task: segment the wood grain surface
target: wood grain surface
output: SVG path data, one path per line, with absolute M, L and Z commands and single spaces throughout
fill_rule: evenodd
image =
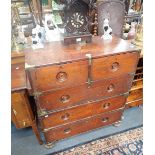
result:
M 128 91 L 131 87 L 133 76 L 134 75 L 123 75 L 125 76 L 121 76 L 118 78 L 111 78 L 104 80 L 92 83 L 91 87 L 87 87 L 89 86 L 86 84 L 80 86 L 63 89 L 59 90 L 51 91 L 44 93 L 36 98 L 36 102 L 38 107 L 38 109 L 42 109 L 48 111 L 52 111 L 66 108 L 67 107 L 71 107 L 78 104 L 83 104 L 87 102 L 92 101 L 98 100 L 104 98 L 110 97 L 128 92 Z M 110 91 L 109 88 L 112 84 L 113 87 L 111 89 Z
M 122 115 L 122 110 L 114 112 L 103 114 L 97 115 L 93 117 L 88 118 L 72 123 L 53 128 L 44 133 L 44 134 L 46 141 L 46 142 L 50 142 L 66 138 L 75 135 L 88 131 L 98 128 L 108 125 L 109 125 L 115 122 L 120 120 Z
M 65 63 L 82 60 L 87 59 L 86 54 L 91 54 L 93 58 L 96 57 L 102 57 L 104 56 L 117 54 L 125 52 L 131 52 L 135 51 L 140 52 L 140 49 L 137 48 L 128 41 L 118 38 L 114 36 L 112 40 L 108 41 L 105 41 L 100 38 L 101 37 L 96 36 L 94 37 L 93 38 L 92 43 L 84 44 L 73 44 L 69 46 L 65 46 L 61 43 L 63 42 L 53 42 L 45 44 L 44 48 L 43 49 L 39 49 L 33 50 L 32 48 L 26 49 L 24 50 L 25 54 L 25 61 L 28 65 L 37 67 L 42 66 L 46 66 L 52 64 L 52 65 L 56 64 Z
M 90 117 L 101 113 L 108 112 L 121 108 L 125 105 L 126 99 L 126 97 L 124 96 L 119 96 L 117 97 L 111 98 L 103 100 L 98 102 L 94 102 L 86 104 L 73 107 L 68 109 L 62 110 L 58 112 L 54 112 L 43 116 L 39 118 L 40 121 L 43 129 L 48 128 L 49 128 L 63 124 L 64 124 L 75 121 L 88 117 Z

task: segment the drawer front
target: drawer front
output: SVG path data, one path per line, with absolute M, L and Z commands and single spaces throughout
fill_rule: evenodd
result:
M 46 111 L 50 111 L 64 108 L 78 104 L 82 104 L 88 102 L 86 101 L 91 101 L 108 97 L 112 97 L 112 96 L 125 93 L 130 89 L 132 82 L 133 75 L 125 75 L 127 76 L 122 76 L 118 78 L 115 78 L 94 82 L 89 89 L 87 84 L 72 88 L 63 89 L 63 90 L 54 91 L 49 93 L 45 93 L 37 98 L 37 104 L 39 110 L 39 108 Z
M 47 142 L 51 142 L 53 141 L 63 139 L 72 136 L 88 131 L 98 128 L 103 127 L 107 125 L 109 125 L 120 120 L 122 115 L 122 110 L 118 111 L 117 111 L 110 113 L 103 114 L 97 115 L 93 117 L 76 122 L 65 125 L 60 126 L 55 128 L 53 128 L 45 132 L 44 134 L 46 141 Z
M 31 125 L 32 123 L 32 121 L 33 117 L 32 112 L 28 104 L 30 103 L 27 103 L 28 101 L 24 92 L 19 92 L 21 93 L 12 93 L 11 96 L 11 114 L 12 120 L 16 127 L 19 128 L 23 128 Z
M 122 74 L 130 73 L 135 72 L 139 57 L 139 53 L 138 53 L 132 52 L 134 53 L 127 53 L 113 56 L 100 58 L 99 59 L 95 59 L 93 60 L 92 69 L 92 79 L 99 80 L 104 79 L 102 78 L 107 78 L 121 75 Z
M 88 60 L 58 65 L 49 66 L 40 68 L 37 68 L 33 70 L 29 70 L 32 77 L 31 76 L 32 82 L 31 80 L 34 91 L 42 91 L 59 89 L 69 87 L 80 85 L 81 85 L 88 82 L 88 74 L 93 82 L 94 81 L 95 81 L 109 78 L 118 76 L 124 74 L 135 72 L 136 67 L 139 55 L 139 53 L 135 52 L 131 53 L 128 53 L 124 54 L 116 55 L 100 58 L 94 58 L 92 61 L 91 68 L 90 65 L 88 70 Z
M 58 89 L 70 86 L 82 84 L 86 82 L 88 77 L 88 62 L 86 61 L 78 61 L 80 62 L 76 62 L 59 65 L 49 66 L 35 69 L 31 71 L 30 69 L 30 73 L 32 77 L 32 86 L 35 91 L 42 91 Z
M 126 96 L 119 96 L 117 97 L 111 98 L 103 100 L 98 102 L 94 102 L 78 106 L 65 110 L 57 112 L 52 113 L 44 116 L 40 117 L 40 121 L 43 129 L 48 128 L 59 125 L 64 124 L 71 122 L 88 117 L 105 112 L 111 111 L 114 110 L 121 108 L 125 105 L 126 100 Z

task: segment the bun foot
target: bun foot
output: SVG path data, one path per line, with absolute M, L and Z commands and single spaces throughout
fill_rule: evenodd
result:
M 121 125 L 121 121 L 117 121 L 119 122 L 116 122 L 112 125 L 115 127 L 119 127 Z
M 44 145 L 45 148 L 50 149 L 54 147 L 55 146 L 55 142 L 50 142 L 52 143 L 48 143 Z

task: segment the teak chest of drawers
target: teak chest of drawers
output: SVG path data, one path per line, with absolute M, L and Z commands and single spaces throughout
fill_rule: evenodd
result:
M 44 49 L 34 50 L 28 49 L 25 51 L 26 55 L 26 72 L 29 78 L 33 93 L 34 94 L 38 112 L 38 116 L 42 130 L 44 133 L 46 143 L 49 147 L 55 141 L 98 128 L 115 123 L 121 120 L 121 118 L 125 105 L 127 96 L 130 89 L 135 72 L 137 64 L 139 58 L 140 50 L 135 48 L 135 47 L 126 41 L 115 37 L 110 41 L 104 41 L 98 37 L 94 37 L 92 43 L 65 46 L 60 42 L 55 42 L 48 44 L 46 44 Z

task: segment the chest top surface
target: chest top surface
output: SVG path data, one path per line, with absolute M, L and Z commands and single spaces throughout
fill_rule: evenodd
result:
M 51 65 L 57 64 L 70 62 L 75 61 L 83 60 L 87 58 L 86 55 L 87 54 L 91 54 L 93 58 L 101 57 L 106 56 L 123 53 L 127 52 L 131 52 L 135 51 L 140 52 L 140 49 L 139 49 L 132 45 L 131 44 L 130 42 L 117 37 L 113 36 L 113 39 L 109 41 L 105 41 L 103 40 L 99 37 L 93 37 L 92 42 L 92 43 L 83 44 L 83 45 L 78 44 L 74 44 L 67 46 L 65 46 L 61 43 L 63 42 L 58 42 L 46 43 L 43 49 L 40 49 L 34 50 L 30 48 L 25 50 L 25 63 L 31 66 L 37 67 Z

